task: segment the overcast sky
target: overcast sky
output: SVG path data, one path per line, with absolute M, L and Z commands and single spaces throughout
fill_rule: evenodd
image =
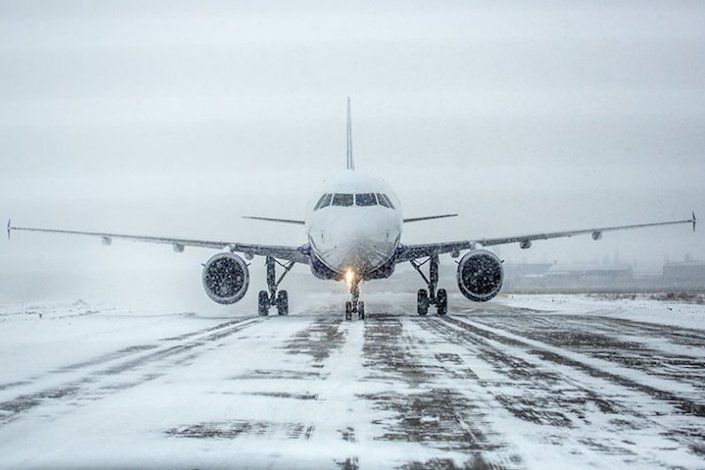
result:
M 395 186 L 408 217 L 458 210 L 462 218 L 407 226 L 405 242 L 480 237 L 689 217 L 691 210 L 705 214 L 705 2 L 349 2 L 121 1 L 26 1 L 0 2 L 0 214 L 13 218 L 16 224 L 293 244 L 305 241 L 301 229 L 240 220 L 242 214 L 302 218 L 304 206 L 323 177 L 345 166 L 345 96 L 352 96 L 356 167 L 382 176 Z M 618 257 L 623 261 L 659 264 L 665 259 L 705 258 L 704 231 L 693 235 L 685 226 L 605 236 L 599 244 L 588 238 L 536 243 L 533 249 L 503 248 L 502 256 L 515 261 L 580 261 Z M 106 264 L 117 262 L 91 240 L 72 241 L 19 233 L 11 243 L 0 242 L 0 269 L 11 273 L 29 260 L 34 268 L 104 256 Z M 177 256 L 163 247 L 153 247 L 128 262 L 159 263 Z

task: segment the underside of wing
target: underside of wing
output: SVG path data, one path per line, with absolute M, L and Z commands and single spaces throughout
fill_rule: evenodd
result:
M 696 218 L 693 212 L 692 217 L 688 219 L 617 226 L 592 228 L 575 230 L 529 234 L 504 237 L 453 241 L 437 243 L 401 245 L 396 262 L 404 262 L 414 259 L 448 253 L 452 253 L 484 246 L 492 246 L 513 243 L 518 243 L 520 247 L 526 249 L 531 247 L 533 241 L 569 237 L 586 234 L 591 234 L 593 240 L 600 240 L 604 232 L 662 226 L 682 224 L 691 224 L 695 231 Z
M 692 224 L 693 230 L 695 230 L 696 217 L 692 212 L 692 217 L 688 219 L 660 222 L 654 222 L 628 225 L 592 228 L 555 232 L 539 233 L 506 237 L 480 239 L 475 241 L 478 244 L 484 246 L 490 246 L 514 243 L 519 243 L 520 247 L 525 249 L 530 248 L 533 241 L 538 240 L 545 240 L 557 238 L 566 238 L 579 235 L 590 234 L 594 240 L 600 240 L 604 232 L 627 230 L 681 224 Z
M 407 262 L 413 259 L 422 258 L 441 254 L 458 252 L 475 248 L 476 244 L 471 241 L 450 241 L 448 242 L 401 245 L 396 259 L 397 263 Z
M 303 247 L 272 245 L 251 244 L 226 241 L 220 241 L 141 235 L 136 235 L 106 232 L 81 231 L 60 229 L 12 226 L 11 221 L 7 223 L 8 238 L 13 231 L 23 231 L 70 235 L 78 235 L 100 237 L 105 245 L 111 244 L 113 239 L 123 239 L 131 241 L 165 244 L 172 245 L 174 251 L 181 252 L 186 247 L 195 247 L 215 249 L 226 249 L 232 252 L 242 253 L 248 256 L 267 256 L 303 264 L 309 264 L 309 258 Z

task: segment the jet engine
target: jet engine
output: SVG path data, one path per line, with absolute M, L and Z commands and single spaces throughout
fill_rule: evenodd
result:
M 498 294 L 502 286 L 503 280 L 503 270 L 501 260 L 493 253 L 487 250 L 481 249 L 477 249 L 469 252 L 463 256 L 458 265 L 457 276 L 457 280 L 460 291 L 464 296 L 470 300 L 478 302 L 482 302 L 490 300 Z
M 202 282 L 207 295 L 214 301 L 221 304 L 231 304 L 240 300 L 246 294 L 249 284 L 249 271 L 246 263 L 240 256 L 230 253 L 219 253 L 210 258 L 204 265 L 202 276 Z

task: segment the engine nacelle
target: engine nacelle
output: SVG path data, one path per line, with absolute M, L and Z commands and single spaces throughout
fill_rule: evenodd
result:
M 230 253 L 219 253 L 210 258 L 204 265 L 202 276 L 202 282 L 207 295 L 214 301 L 221 304 L 231 304 L 240 300 L 246 294 L 249 284 L 249 271 L 246 263 L 240 256 Z
M 493 253 L 487 250 L 479 249 L 466 253 L 459 262 L 457 273 L 457 280 L 460 291 L 468 299 L 473 301 L 482 302 L 490 300 L 498 294 L 502 286 L 503 280 L 503 270 L 501 260 Z

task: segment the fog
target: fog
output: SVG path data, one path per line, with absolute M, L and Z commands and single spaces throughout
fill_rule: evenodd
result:
M 407 217 L 459 211 L 459 218 L 406 225 L 403 240 L 407 243 L 487 237 L 576 228 L 690 218 L 691 209 L 705 217 L 705 5 L 701 2 L 495 2 L 471 5 L 467 2 L 148 2 L 52 2 L 26 1 L 0 4 L 0 213 L 19 225 L 295 245 L 306 241 L 302 228 L 239 219 L 242 214 L 301 219 L 318 182 L 345 165 L 345 97 L 351 95 L 356 168 L 384 177 L 396 188 Z M 69 298 L 85 297 L 120 280 L 160 297 L 182 296 L 196 306 L 209 302 L 200 291 L 200 264 L 213 253 L 195 248 L 178 255 L 166 247 L 117 242 L 107 249 L 94 239 L 19 233 L 0 243 L 1 301 L 33 300 L 62 291 Z M 606 257 L 636 264 L 636 269 L 658 270 L 663 260 L 705 259 L 705 239 L 685 226 L 609 234 L 597 243 L 586 237 L 535 243 L 530 250 L 502 246 L 501 257 L 517 262 L 599 262 Z M 256 270 L 248 300 L 264 281 Z

